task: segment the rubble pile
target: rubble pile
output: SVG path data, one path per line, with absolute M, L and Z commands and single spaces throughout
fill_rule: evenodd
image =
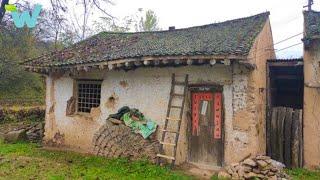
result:
M 0 131 L 0 139 L 2 139 L 6 142 L 10 143 L 14 143 L 20 141 L 25 141 L 37 143 L 35 142 L 41 142 L 43 136 L 44 130 L 44 123 L 40 122 L 41 123 L 31 124 L 23 124 L 19 126 L 15 127 Z
M 44 130 L 43 131 L 44 126 L 43 128 L 43 123 L 38 123 L 37 125 L 33 126 L 30 127 L 26 132 L 27 140 L 31 142 L 40 142 L 42 139 L 43 134 Z
M 260 155 L 254 158 L 248 158 L 241 162 L 232 164 L 226 167 L 224 171 L 220 171 L 218 175 L 219 178 L 234 179 L 269 179 L 273 180 L 282 179 L 289 179 L 289 176 L 282 170 L 285 166 L 281 163 L 271 159 L 270 157 Z

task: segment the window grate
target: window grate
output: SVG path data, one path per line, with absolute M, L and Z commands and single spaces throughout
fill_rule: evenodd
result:
M 83 112 L 90 113 L 91 109 L 91 108 L 98 107 L 100 106 L 101 90 L 101 81 L 78 81 L 78 99 L 77 97 L 78 112 Z

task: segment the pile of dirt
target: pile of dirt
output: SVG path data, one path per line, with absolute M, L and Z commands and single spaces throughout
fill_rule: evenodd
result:
M 282 179 L 289 179 L 289 176 L 282 170 L 285 166 L 281 163 L 271 159 L 270 157 L 266 156 L 259 155 L 258 157 L 252 158 L 245 159 L 245 160 L 239 163 L 232 164 L 229 166 L 225 167 L 225 171 L 220 171 L 218 175 L 219 178 L 234 179 L 269 179 L 273 180 Z
M 159 153 L 159 142 L 153 138 L 144 139 L 141 135 L 133 133 L 131 129 L 125 125 L 121 123 L 115 123 L 120 120 L 113 119 L 115 120 L 108 120 L 105 125 L 100 128 L 95 134 L 92 141 L 93 147 L 93 153 L 97 155 L 112 158 L 124 157 L 133 160 L 137 160 L 142 158 L 146 158 L 152 162 L 156 162 L 156 154 Z

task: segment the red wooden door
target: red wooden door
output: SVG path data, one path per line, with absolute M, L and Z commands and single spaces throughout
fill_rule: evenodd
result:
M 222 134 L 223 130 L 222 103 L 222 92 L 212 92 L 191 92 L 192 100 L 192 121 L 190 130 L 189 147 L 189 161 L 196 163 L 202 164 L 213 165 L 221 166 L 223 158 L 223 141 Z

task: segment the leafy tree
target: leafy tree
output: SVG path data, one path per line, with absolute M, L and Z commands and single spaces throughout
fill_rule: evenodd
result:
M 126 16 L 122 19 L 106 17 L 100 17 L 100 21 L 95 21 L 94 26 L 95 33 L 98 33 L 102 31 L 123 32 L 135 31 L 139 32 L 144 31 L 154 31 L 161 30 L 158 25 L 159 20 L 158 19 L 156 15 L 152 10 L 147 10 L 145 13 L 141 7 L 135 14 Z
M 147 10 L 144 17 L 141 17 L 139 22 L 136 26 L 136 31 L 156 31 L 161 30 L 158 25 L 159 20 L 154 11 L 150 10 Z

